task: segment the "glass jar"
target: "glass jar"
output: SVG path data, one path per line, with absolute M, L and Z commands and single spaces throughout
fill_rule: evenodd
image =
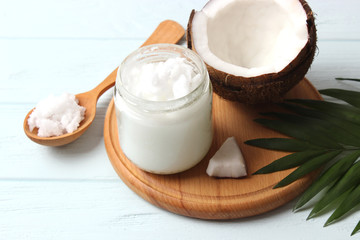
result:
M 207 153 L 212 143 L 212 87 L 206 67 L 201 58 L 193 51 L 184 47 L 172 44 L 156 44 L 141 48 L 132 53 L 123 61 L 118 70 L 114 92 L 114 98 L 118 128 L 120 146 L 127 158 L 140 168 L 146 171 L 159 174 L 171 174 L 186 170 L 194 166 L 202 160 Z M 151 101 L 135 96 L 124 85 L 124 80 L 129 76 L 128 69 L 141 64 L 162 62 L 175 57 L 185 58 L 185 63 L 190 65 L 195 73 L 200 74 L 200 83 L 193 91 L 182 97 L 173 100 L 159 101 Z

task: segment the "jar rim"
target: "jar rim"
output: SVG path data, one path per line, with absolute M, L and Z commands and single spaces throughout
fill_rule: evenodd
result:
M 188 106 L 198 99 L 204 93 L 211 83 L 210 82 L 206 66 L 205 64 L 199 55 L 190 49 L 179 45 L 162 43 L 163 44 L 154 44 L 142 47 L 134 51 L 123 60 L 117 71 L 116 82 L 114 90 L 114 96 L 115 100 L 118 93 L 123 97 L 126 102 L 133 106 L 141 106 L 141 110 L 148 112 L 156 112 L 173 111 Z M 162 100 L 158 101 L 145 99 L 137 96 L 129 91 L 122 83 L 122 77 L 124 66 L 138 59 L 146 59 L 157 55 L 158 54 L 164 54 L 183 57 L 191 60 L 201 76 L 201 82 L 194 89 L 184 96 L 169 100 Z

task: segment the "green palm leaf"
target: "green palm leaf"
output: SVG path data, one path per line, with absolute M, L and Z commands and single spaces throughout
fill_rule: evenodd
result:
M 358 137 L 351 132 L 347 132 L 343 128 L 323 119 L 315 118 L 311 116 L 303 116 L 284 113 L 276 113 L 272 112 L 270 113 L 266 113 L 262 115 L 274 116 L 283 121 L 291 123 L 300 123 L 306 126 L 311 126 L 310 128 L 316 130 L 318 134 L 319 134 L 323 137 L 329 138 L 334 143 L 340 144 L 341 146 L 345 145 L 350 146 L 360 146 L 360 137 Z M 341 126 L 345 125 L 342 121 Z M 338 147 L 335 144 L 334 147 Z M 331 131 L 328 130 L 331 129 Z
M 339 154 L 342 152 L 338 150 L 336 151 L 331 151 L 316 157 L 312 158 L 312 159 L 307 161 L 300 166 L 294 171 L 278 183 L 274 188 L 282 187 L 287 185 L 302 177 L 311 172 L 317 169 L 323 165 L 331 160 Z
M 275 112 L 261 113 L 265 117 L 253 120 L 263 126 L 286 135 L 291 138 L 264 138 L 248 140 L 245 143 L 251 146 L 291 153 L 256 171 L 254 174 L 265 174 L 297 167 L 294 171 L 279 182 L 274 188 L 286 186 L 314 170 L 324 167 L 325 170 L 302 195 L 294 206 L 294 211 L 300 209 L 321 191 L 328 187 L 323 196 L 313 207 L 308 218 L 316 217 L 330 205 L 334 206 L 335 210 L 325 224 L 326 226 L 339 219 L 360 203 L 360 161 L 356 161 L 360 158 L 360 92 L 335 89 L 320 90 L 321 93 L 344 101 L 340 103 L 326 101 L 303 99 L 291 99 L 279 104 L 288 112 Z M 360 230 L 360 220 L 352 233 L 353 234 Z M 338 199 L 344 200 L 339 203 Z
M 326 222 L 324 226 L 327 226 L 337 220 L 341 217 L 347 213 L 352 209 L 359 204 L 360 204 L 360 185 L 358 185 L 355 189 L 350 192 L 348 196 L 344 199 L 334 212 L 329 218 Z
M 323 154 L 327 151 L 324 150 L 311 150 L 309 151 L 297 152 L 283 157 L 260 169 L 253 174 L 263 174 L 270 173 L 278 171 L 290 169 L 301 165 L 308 161 L 311 158 L 313 158 Z
M 306 125 L 300 122 L 287 122 L 279 120 L 269 119 L 255 119 L 254 121 L 266 127 L 274 130 L 294 138 L 306 141 L 311 143 L 317 146 L 321 146 L 327 148 L 340 148 L 341 146 L 337 143 L 327 137 L 323 135 L 315 135 L 312 133 L 318 129 L 313 125 Z
M 355 187 L 359 184 L 360 184 L 360 173 L 359 175 L 360 167 L 360 162 L 356 162 L 343 176 L 323 197 L 319 202 L 317 202 L 309 215 L 308 219 L 312 218 L 316 216 L 320 213 L 328 206 L 340 196 L 347 191 Z
M 246 144 L 263 148 L 268 149 L 281 151 L 292 152 L 296 152 L 315 149 L 320 149 L 320 147 L 318 147 L 306 141 L 299 140 L 297 139 L 275 138 L 259 138 L 261 139 L 256 139 L 245 141 Z
M 360 230 L 360 221 L 359 221 L 354 229 L 351 234 L 352 235 L 353 235 Z
M 289 103 L 280 103 L 279 105 L 292 112 L 301 115 L 314 118 L 320 119 L 324 121 L 326 121 L 337 126 L 341 128 L 348 133 L 353 135 L 358 138 L 360 138 L 360 125 L 355 124 L 346 120 L 329 115 L 325 113 L 320 112 L 314 109 L 309 108 L 300 106 L 300 105 Z
M 356 124 L 360 124 L 360 109 L 357 108 L 349 105 L 347 105 L 336 103 L 324 101 L 305 99 L 291 99 L 293 100 L 288 100 L 288 101 L 300 104 L 317 110 L 324 113 L 328 114 L 328 115 L 347 120 Z
M 360 79 L 356 78 L 344 78 L 338 77 L 334 79 L 339 80 L 345 80 L 358 81 L 360 82 Z
M 352 135 L 360 139 L 360 125 L 355 124 L 351 122 L 340 118 L 334 117 L 325 113 L 320 112 L 314 109 L 306 108 L 299 105 L 297 105 L 289 103 L 281 103 L 279 105 L 290 111 L 291 111 L 297 114 L 309 117 L 317 118 L 335 125 L 338 127 L 342 128 L 347 133 Z
M 344 90 L 340 89 L 326 89 L 324 90 L 323 90 L 318 91 L 322 94 L 336 98 L 344 101 L 350 104 L 355 107 L 360 108 L 360 93 L 355 91 Z
M 335 163 L 324 172 L 302 195 L 295 205 L 294 210 L 297 210 L 303 206 L 316 195 L 322 190 L 326 187 L 329 186 L 336 181 L 345 174 L 355 161 L 360 155 L 360 150 L 359 150 L 345 156 Z

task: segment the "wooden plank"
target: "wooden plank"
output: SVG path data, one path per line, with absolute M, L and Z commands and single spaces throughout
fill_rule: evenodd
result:
M 83 40 L 73 41 L 55 40 L 51 41 L 43 40 L 0 40 L 0 52 L 5 53 L 5 57 L 0 57 L 0 64 L 1 68 L 0 77 L 2 84 L 0 91 L 0 104 L 5 103 L 12 104 L 25 102 L 35 104 L 50 94 L 60 94 L 64 92 L 71 92 L 75 93 L 85 91 L 94 87 L 108 75 L 128 54 L 141 45 L 142 41 L 97 41 Z M 306 77 L 318 88 L 331 87 L 345 87 L 349 84 L 339 84 L 334 81 L 334 77 L 360 77 L 360 71 L 358 67 L 360 65 L 360 41 L 318 41 L 318 49 L 314 61 Z M 39 85 L 33 88 L 34 84 Z M 355 84 L 351 84 L 348 88 Z
M 360 32 L 355 29 L 360 29 L 360 17 L 358 13 L 359 9 L 357 0 L 342 0 L 344 1 L 332 0 L 323 1 L 315 0 L 307 1 L 315 14 L 315 21 L 317 26 L 318 32 L 318 37 L 320 41 L 325 40 L 360 40 Z
M 188 218 L 173 214 L 153 206 L 140 198 L 120 181 L 64 181 L 44 180 L 22 181 L 6 180 L 8 181 L 0 181 L 0 211 L 1 215 L 0 222 L 0 235 L 1 239 L 129 239 L 218 239 L 249 238 L 253 240 L 263 240 L 265 235 L 270 239 L 288 239 L 291 235 L 293 239 L 311 239 L 315 236 L 319 240 L 338 239 L 353 239 L 348 236 L 354 224 L 353 219 L 344 219 L 342 223 L 333 227 L 321 228 L 327 216 L 321 216 L 317 220 L 305 221 L 308 211 L 303 211 L 295 214 L 291 212 L 292 204 L 288 204 L 262 216 L 230 221 L 202 221 Z M 360 217 L 358 213 L 355 217 Z M 301 232 L 301 235 L 295 234 Z
M 2 132 L 0 139 L 0 239 L 203 239 L 233 239 L 246 237 L 257 240 L 267 237 L 271 239 L 319 239 L 353 239 L 349 235 L 360 216 L 359 211 L 331 227 L 321 228 L 329 215 L 324 215 L 309 221 L 305 220 L 308 214 L 307 210 L 294 214 L 291 210 L 293 202 L 267 214 L 242 220 L 226 221 L 200 221 L 179 216 L 157 208 L 139 198 L 118 179 L 107 158 L 102 140 L 102 129 L 107 105 L 112 94 L 100 98 L 97 121 L 83 138 L 64 148 L 46 148 L 30 142 L 22 132 L 21 126 L 24 116 L 33 105 L 49 93 L 79 92 L 93 87 L 118 65 L 127 54 L 141 44 L 159 22 L 167 18 L 176 20 L 185 26 L 191 9 L 200 9 L 206 1 L 180 0 L 132 1 L 104 0 L 77 1 L 65 0 L 60 2 L 41 0 L 19 1 L 0 1 L 0 101 Z M 359 77 L 359 27 L 360 23 L 359 4 L 357 0 L 331 1 L 308 0 L 309 4 L 317 15 L 317 24 L 320 50 L 307 76 L 315 86 L 320 88 L 337 86 L 349 89 L 359 84 L 339 83 L 332 80 L 336 76 Z
M 6 81 L 6 85 L 2 84 L 0 91 L 0 103 L 7 103 L 11 104 L 22 103 L 36 103 L 50 94 L 59 95 L 64 92 L 78 93 L 87 91 L 93 88 L 109 75 L 122 61 L 128 54 L 136 49 L 141 45 L 143 41 L 131 40 L 105 40 L 101 41 L 93 40 L 52 40 L 40 39 L 30 40 L 24 39 L 6 40 L 0 39 L 0 53 L 4 54 L 0 59 L 0 63 L 1 69 L 0 74 L 1 84 Z
M 356 66 L 360 66 L 360 41 L 319 41 L 318 46 L 318 51 L 315 56 L 314 61 L 307 75 L 306 75 L 317 89 L 330 88 L 341 88 L 350 90 L 354 88 L 360 90 L 360 83 L 345 81 L 347 82 L 336 81 L 334 77 L 347 77 L 360 78 L 360 69 Z
M 70 39 L 114 39 L 125 38 L 132 39 L 136 38 L 145 39 L 156 26 L 160 22 L 165 19 L 172 19 L 185 26 L 192 9 L 199 10 L 204 6 L 207 1 L 175 0 L 170 2 L 166 0 L 157 0 L 153 7 L 149 7 L 149 2 L 145 0 L 131 1 L 115 1 L 111 0 L 103 1 L 92 0 L 87 2 L 66 0 L 59 2 L 51 2 L 44 0 L 23 1 L 20 8 L 17 1 L 0 1 L 0 26 L 1 31 L 0 38 L 25 38 Z M 358 13 L 357 0 L 346 0 L 342 1 L 334 0 L 321 1 L 317 0 L 308 0 L 309 4 L 317 16 L 317 20 L 319 39 L 360 39 L 360 32 L 355 30 L 360 28 L 360 17 Z

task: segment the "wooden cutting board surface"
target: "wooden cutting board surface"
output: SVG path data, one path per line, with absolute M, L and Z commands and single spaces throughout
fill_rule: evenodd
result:
M 214 94 L 213 99 L 213 111 L 214 139 L 210 150 L 205 158 L 197 165 L 191 169 L 181 173 L 169 175 L 158 175 L 145 172 L 139 169 L 126 158 L 119 145 L 117 125 L 113 99 L 110 103 L 106 115 L 104 129 L 104 136 L 105 146 L 110 160 L 114 168 L 122 180 L 135 192 L 143 198 L 153 204 L 172 212 L 186 216 L 204 219 L 229 219 L 246 217 L 260 214 L 276 208 L 292 200 L 306 189 L 314 178 L 316 174 L 311 174 L 285 187 L 277 189 L 272 189 L 274 185 L 291 172 L 290 170 L 263 175 L 251 175 L 258 169 L 287 154 L 286 153 L 262 149 L 246 145 L 242 142 L 251 139 L 269 137 L 283 137 L 283 135 L 267 129 L 254 122 L 253 119 L 260 117 L 259 112 L 272 111 L 279 109 L 273 104 L 262 106 L 249 106 L 225 100 Z M 218 179 L 210 177 L 205 173 L 209 160 L 227 138 L 235 135 L 247 164 L 248 176 L 240 179 Z M 298 98 L 321 99 L 320 95 L 308 80 L 304 79 L 286 95 L 286 98 Z

